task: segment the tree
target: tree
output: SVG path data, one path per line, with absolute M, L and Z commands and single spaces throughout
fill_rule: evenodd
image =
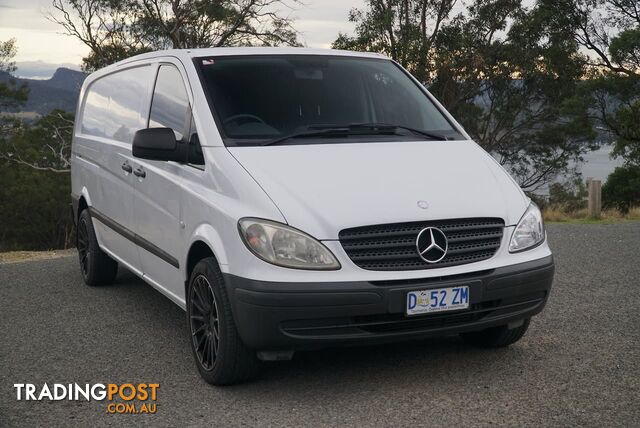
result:
M 14 136 L 0 147 L 0 158 L 10 163 L 26 166 L 36 170 L 58 173 L 68 173 L 70 169 L 70 157 L 73 126 L 73 115 L 61 110 L 55 110 L 40 119 L 32 126 L 23 123 L 16 131 Z
M 575 28 L 575 40 L 589 52 L 590 80 L 586 86 L 582 97 L 592 108 L 594 119 L 613 136 L 614 144 L 613 155 L 623 158 L 627 164 L 640 166 L 640 6 L 637 0 L 566 0 L 557 6 Z
M 69 203 L 70 186 L 68 174 L 53 174 L 23 166 L 13 165 L 0 159 L 0 219 L 0 251 L 13 250 L 42 250 L 66 248 L 74 245 L 73 236 L 73 221 L 70 214 Z
M 54 11 L 49 14 L 49 19 L 63 27 L 65 33 L 76 38 L 90 48 L 90 54 L 82 60 L 85 70 L 91 71 L 135 54 L 158 49 L 212 47 L 246 45 L 298 45 L 297 34 L 288 15 L 283 15 L 280 9 L 290 10 L 299 0 L 85 0 L 53 0 Z
M 606 207 L 616 208 L 625 214 L 634 206 L 640 206 L 640 167 L 628 165 L 621 167 L 617 167 L 609 176 L 602 189 L 603 205 Z
M 16 69 L 15 63 L 13 60 L 17 52 L 16 43 L 16 39 L 10 39 L 6 41 L 0 41 L 0 73 L 7 73 L 11 77 L 5 81 L 0 81 L 0 111 L 5 111 L 11 107 L 15 107 L 26 101 L 28 93 L 26 84 L 18 85 L 16 81 L 12 76 Z
M 637 76 L 640 72 L 638 68 L 640 61 L 639 43 L 640 37 L 640 7 L 637 0 L 565 0 L 557 2 L 559 11 L 565 15 L 575 25 L 575 37 L 578 42 L 592 53 L 589 64 L 594 67 L 607 69 L 614 72 Z
M 72 245 L 73 226 L 69 212 L 68 200 L 70 191 L 69 174 L 51 174 L 51 172 L 68 172 L 73 118 L 71 114 L 56 110 L 32 125 L 21 120 L 19 115 L 5 111 L 14 110 L 28 98 L 28 88 L 24 85 L 18 85 L 12 75 L 15 70 L 13 59 L 16 53 L 15 40 L 0 43 L 0 71 L 10 75 L 0 82 L 0 104 L 3 113 L 0 117 L 1 132 L 0 137 L 0 217 L 0 251 L 11 249 L 40 249 L 65 248 Z
M 361 50 L 385 53 L 411 71 L 417 79 L 423 82 L 429 81 L 434 64 L 429 59 L 441 27 L 450 21 L 450 15 L 458 0 L 369 0 L 367 11 L 353 8 L 349 14 L 349 21 L 356 24 L 355 37 L 340 33 L 332 46 L 338 49 Z
M 586 184 L 580 177 L 577 177 L 564 183 L 557 182 L 550 185 L 549 190 L 548 205 L 561 208 L 564 211 L 572 212 L 587 207 L 586 199 L 588 195 Z
M 25 102 L 28 95 L 28 89 L 26 84 L 18 85 L 13 75 L 16 69 L 13 59 L 17 52 L 15 39 L 10 39 L 6 41 L 0 41 L 0 74 L 8 74 L 8 78 L 0 80 L 0 145 L 5 140 L 10 137 L 13 131 L 19 124 L 12 115 L 7 113 Z
M 531 9 L 524 8 L 519 0 L 476 0 L 464 13 L 450 17 L 455 2 L 446 0 L 368 0 L 368 11 L 353 10 L 349 18 L 356 23 L 356 36 L 339 35 L 333 47 L 382 51 L 392 57 L 428 86 L 430 90 L 461 123 L 473 138 L 498 159 L 513 175 L 524 189 L 534 191 L 554 180 L 558 175 L 571 173 L 584 153 L 594 148 L 591 142 L 594 137 L 586 110 L 574 98 L 579 80 L 584 75 L 584 60 L 573 37 L 573 30 L 554 14 L 553 2 L 540 0 Z
M 73 225 L 69 211 L 69 201 L 70 187 L 68 172 L 73 119 L 71 114 L 58 110 L 43 117 L 34 124 L 21 123 L 8 140 L 0 144 L 0 219 L 0 250 L 13 249 L 39 249 L 66 248 L 73 244 L 72 235 Z

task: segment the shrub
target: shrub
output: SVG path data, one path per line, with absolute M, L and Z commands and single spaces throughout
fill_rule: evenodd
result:
M 603 206 L 606 208 L 615 208 L 626 214 L 627 214 L 632 206 L 640 205 L 640 166 L 636 166 L 626 165 L 628 166 L 617 167 L 609 176 L 602 189 Z
M 58 174 L 34 170 L 25 166 L 3 164 L 0 162 L 0 219 L 0 251 L 13 250 L 43 250 L 64 248 L 73 245 L 73 227 L 70 212 L 70 187 L 68 174 Z
M 563 211 L 572 212 L 586 208 L 587 189 L 585 184 L 580 177 L 578 177 L 572 181 L 561 183 L 553 183 L 549 188 L 549 206 L 560 207 Z

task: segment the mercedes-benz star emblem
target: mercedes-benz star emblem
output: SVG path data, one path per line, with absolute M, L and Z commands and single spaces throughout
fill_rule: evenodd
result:
M 427 227 L 420 231 L 416 240 L 416 246 L 419 256 L 428 263 L 437 263 L 445 257 L 448 247 L 448 241 L 444 233 L 439 229 L 435 227 Z

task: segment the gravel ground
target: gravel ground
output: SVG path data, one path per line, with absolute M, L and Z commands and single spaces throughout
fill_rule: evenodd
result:
M 200 380 L 189 350 L 183 312 L 157 292 L 124 271 L 116 285 L 100 288 L 83 287 L 75 257 L 0 265 L 0 426 L 153 424 L 162 426 L 195 425 L 223 426 L 256 425 L 314 426 L 319 425 L 383 426 L 415 424 L 433 426 L 468 425 L 481 426 L 638 426 L 640 415 L 640 309 L 640 222 L 610 225 L 550 225 L 548 230 L 557 265 L 555 284 L 546 310 L 534 320 L 528 334 L 516 345 L 504 350 L 481 350 L 468 347 L 455 337 L 389 346 L 331 350 L 297 354 L 293 361 L 270 364 L 262 377 L 253 383 L 225 388 L 214 388 Z M 149 382 L 160 383 L 156 415 L 108 415 L 104 402 L 16 401 L 14 383 L 106 383 Z

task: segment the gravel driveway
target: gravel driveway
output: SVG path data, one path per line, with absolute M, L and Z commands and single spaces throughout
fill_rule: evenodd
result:
M 188 345 L 183 311 L 129 273 L 121 271 L 117 285 L 92 289 L 82 284 L 75 257 L 0 265 L 0 426 L 153 424 L 162 426 L 203 425 L 220 427 L 242 425 L 310 426 L 327 425 L 376 426 L 422 425 L 435 426 L 465 425 L 538 426 L 638 426 L 640 415 L 640 221 L 610 225 L 549 225 L 548 230 L 557 265 L 556 278 L 547 309 L 534 320 L 527 336 L 509 350 L 480 350 L 466 346 L 456 337 L 378 347 L 342 349 L 297 354 L 292 362 L 270 364 L 262 377 L 251 384 L 215 389 L 202 381 L 196 371 Z M 160 383 L 156 415 L 107 415 L 104 402 L 42 401 L 16 401 L 14 383 Z

